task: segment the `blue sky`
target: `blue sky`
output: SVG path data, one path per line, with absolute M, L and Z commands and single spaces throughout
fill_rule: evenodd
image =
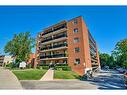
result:
M 28 6 L 1 6 L 0 9 L 0 53 L 3 54 L 5 54 L 4 53 L 3 49 L 7 42 L 12 38 L 15 33 L 30 31 L 32 36 L 35 37 L 36 37 L 37 33 L 41 31 L 42 31 L 42 29 L 54 24 L 60 21 L 65 20 L 69 20 L 78 16 L 83 16 L 84 19 L 92 35 L 96 41 L 100 52 L 103 52 L 111 54 L 111 52 L 114 48 L 116 43 L 121 40 L 125 38 L 127 38 L 127 6 Z

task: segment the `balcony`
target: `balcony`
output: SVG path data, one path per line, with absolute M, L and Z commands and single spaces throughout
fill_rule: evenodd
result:
M 3 60 L 0 60 L 0 62 L 4 63 L 3 62 Z
M 67 26 L 65 24 L 61 26 L 57 28 L 55 28 L 53 29 L 43 33 L 42 36 L 46 35 L 47 34 L 55 32 L 58 30 L 65 28 L 67 28 Z
M 41 41 L 42 44 L 46 43 L 50 42 L 49 43 L 58 39 L 62 38 L 66 38 L 67 36 L 67 34 L 64 34 L 56 36 L 52 38 L 51 38 Z
M 54 31 L 53 30 L 49 30 L 49 31 L 43 33 L 42 36 L 50 33 Z
M 60 35 L 59 35 L 55 37 L 52 38 L 54 39 L 59 39 L 57 38 L 67 37 L 67 34 L 62 34 Z
M 45 50 L 52 49 L 52 46 L 47 46 L 49 47 L 44 47 L 39 50 Z
M 64 47 L 68 45 L 64 43 L 65 44 L 59 44 L 51 46 L 41 48 L 40 50 L 42 51 L 45 50 L 49 50 L 57 48 Z
M 47 59 L 53 59 L 60 58 L 58 59 L 63 58 L 65 58 L 63 57 L 67 58 L 67 55 L 65 54 L 52 54 L 54 55 L 50 55 L 40 56 L 40 60 Z
M 66 57 L 66 54 L 55 54 L 54 53 L 53 58 L 62 57 Z
M 67 46 L 67 44 L 63 43 L 65 44 L 61 44 L 53 45 L 52 49 L 53 48 L 57 48 Z
M 53 40 L 51 39 L 53 38 L 50 38 L 46 39 L 40 42 L 43 43 L 49 41 Z
M 95 51 L 92 49 L 90 49 L 90 54 L 94 56 L 96 56 L 96 51 Z
M 91 58 L 91 61 L 94 62 L 98 62 L 98 60 L 94 58 Z

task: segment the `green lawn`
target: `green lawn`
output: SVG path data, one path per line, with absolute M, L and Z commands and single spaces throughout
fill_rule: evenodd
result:
M 76 73 L 72 71 L 61 71 L 55 70 L 54 74 L 54 78 L 57 79 L 79 79 L 79 75 Z
M 12 72 L 16 75 L 19 80 L 37 80 L 41 79 L 41 77 L 45 74 L 47 70 L 31 69 L 26 70 L 28 69 L 24 70 L 12 70 Z

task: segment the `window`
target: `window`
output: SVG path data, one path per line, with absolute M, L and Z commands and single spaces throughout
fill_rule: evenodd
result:
M 78 28 L 76 28 L 72 31 L 75 33 L 78 33 Z
M 76 54 L 78 52 L 80 52 L 80 48 L 78 47 L 76 47 L 75 50 Z
M 76 64 L 80 64 L 80 59 L 78 58 L 76 58 L 75 61 Z
M 74 25 L 78 24 L 78 22 L 76 18 L 74 21 Z
M 74 38 L 74 43 L 78 43 L 79 42 L 79 38 Z

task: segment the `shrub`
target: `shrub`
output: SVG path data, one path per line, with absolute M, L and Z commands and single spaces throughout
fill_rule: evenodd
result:
M 13 64 L 11 63 L 10 63 L 6 65 L 6 68 L 12 68 Z
M 49 66 L 42 66 L 41 65 L 42 69 L 48 70 L 49 68 Z
M 55 66 L 68 66 L 68 64 L 58 64 Z
M 27 68 L 31 68 L 31 64 L 27 64 L 26 68 L 27 66 Z
M 81 76 L 79 76 L 79 79 L 83 81 L 86 81 L 87 80 L 87 76 L 85 75 Z
M 12 68 L 16 68 L 19 67 L 19 63 L 12 63 Z
M 71 67 L 67 66 L 66 66 L 62 68 L 63 70 L 67 71 L 71 71 Z
M 38 69 L 42 69 L 42 67 L 40 66 L 35 67 Z
M 49 68 L 49 66 L 37 66 L 37 69 L 43 69 L 48 70 Z
M 60 70 L 67 71 L 71 71 L 71 67 L 67 66 L 55 66 L 55 70 Z
M 37 65 L 39 66 L 50 66 L 47 64 L 41 63 L 39 64 Z
M 6 65 L 6 68 L 15 68 L 19 67 L 19 64 L 15 63 L 16 64 L 12 63 L 10 63 Z

